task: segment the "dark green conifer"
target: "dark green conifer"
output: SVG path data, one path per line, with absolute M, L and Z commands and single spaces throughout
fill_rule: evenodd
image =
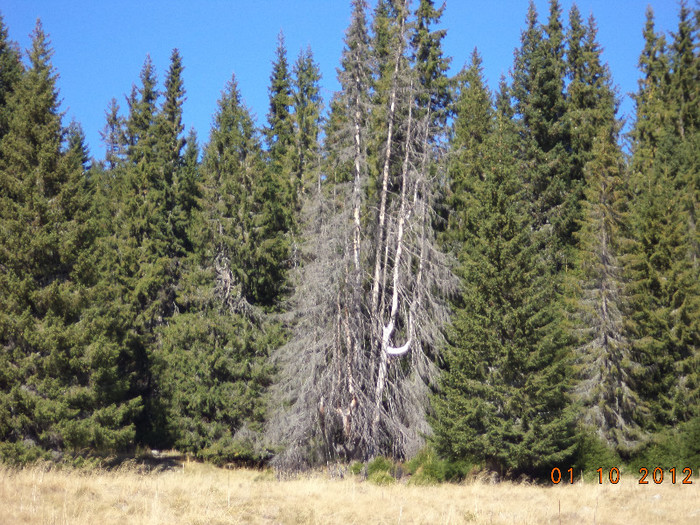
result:
M 174 49 L 171 54 L 169 67 L 165 81 L 164 99 L 161 110 L 157 117 L 158 153 L 159 158 L 158 162 L 162 178 L 167 190 L 165 194 L 168 200 L 166 206 L 169 212 L 169 221 L 176 244 L 173 248 L 173 254 L 179 257 L 183 256 L 185 252 L 191 250 L 191 242 L 188 236 L 188 231 L 190 227 L 191 215 L 187 212 L 188 202 L 197 197 L 186 193 L 195 189 L 191 184 L 180 182 L 183 175 L 183 149 L 187 141 L 182 135 L 184 128 L 182 121 L 182 106 L 185 99 L 185 92 L 182 76 L 183 67 L 181 57 L 178 50 Z
M 455 214 L 471 216 L 455 226 L 460 229 L 463 242 L 458 252 L 459 264 L 458 270 L 463 286 L 448 337 L 449 346 L 440 391 L 433 399 L 435 443 L 439 452 L 449 459 L 477 461 L 505 476 L 516 476 L 522 473 L 541 477 L 559 462 L 567 461 L 573 454 L 573 415 L 568 397 L 569 375 L 562 332 L 552 284 L 532 236 L 531 220 L 524 210 L 524 192 L 518 176 L 516 135 L 507 114 L 499 111 L 493 132 L 486 137 L 483 150 L 486 156 L 481 173 L 476 173 L 471 186 L 475 196 L 467 209 L 455 210 Z M 457 112 L 457 120 L 482 120 L 486 108 L 474 105 L 477 115 Z
M 577 172 L 574 178 L 584 182 L 580 216 L 575 235 L 575 267 L 566 276 L 573 317 L 572 332 L 577 338 L 574 354 L 577 382 L 574 390 L 575 398 L 583 407 L 578 419 L 602 441 L 622 452 L 628 453 L 640 441 L 639 424 L 645 414 L 644 406 L 636 392 L 635 374 L 639 365 L 635 364 L 624 324 L 626 308 L 622 255 L 627 232 L 627 207 L 623 156 L 617 141 L 620 125 L 615 116 L 617 104 L 608 68 L 601 60 L 601 50 L 596 40 L 597 31 L 593 17 L 585 27 L 575 6 L 571 9 L 567 61 L 569 75 L 567 119 L 569 123 L 572 155 L 571 169 Z
M 257 458 L 252 441 L 254 432 L 260 430 L 264 413 L 263 393 L 271 378 L 267 357 L 271 345 L 278 342 L 279 331 L 265 320 L 264 308 L 274 304 L 280 285 L 284 283 L 283 263 L 278 246 L 283 243 L 284 230 L 276 230 L 263 198 L 276 199 L 261 188 L 269 171 L 265 166 L 261 144 L 252 119 L 240 96 L 234 77 L 222 95 L 201 168 L 202 202 L 194 212 L 194 252 L 186 261 L 178 299 L 178 311 L 162 331 L 164 363 L 162 375 L 176 447 L 219 462 Z M 187 162 L 193 163 L 192 141 L 188 143 Z M 267 237 L 274 231 L 277 238 Z
M 564 39 L 561 20 L 561 7 L 558 0 L 551 0 L 548 24 L 542 27 L 537 23 L 537 14 L 534 3 L 530 3 L 527 18 L 527 28 L 522 34 L 521 47 L 516 53 L 513 86 L 516 113 L 522 127 L 523 155 L 527 161 L 526 180 L 526 190 L 532 203 L 536 228 L 551 232 L 547 250 L 554 270 L 558 271 L 567 267 L 579 208 L 581 182 L 572 178 L 572 172 L 569 165 L 570 146 L 567 126 L 564 84 L 566 65 L 564 59 Z
M 472 53 L 470 65 L 461 71 L 456 81 L 458 92 L 453 112 L 458 115 L 469 115 L 469 118 L 456 118 L 453 127 L 448 172 L 450 185 L 445 204 L 449 210 L 447 230 L 442 238 L 444 247 L 456 253 L 462 250 L 465 233 L 475 226 L 468 221 L 475 219 L 470 210 L 477 196 L 475 189 L 482 179 L 484 171 L 486 141 L 493 131 L 494 117 L 489 91 L 484 84 L 481 58 L 476 49 Z
M 7 131 L 9 117 L 7 104 L 17 83 L 22 75 L 23 69 L 20 58 L 20 53 L 16 48 L 16 44 L 9 40 L 8 30 L 0 13 L 0 141 Z
M 264 131 L 270 162 L 270 167 L 276 177 L 286 178 L 292 186 L 294 194 L 289 196 L 296 202 L 296 192 L 300 189 L 301 180 L 294 180 L 293 170 L 295 143 L 294 125 L 292 110 L 294 103 L 291 78 L 287 58 L 287 53 L 283 34 L 279 33 L 276 54 L 270 78 L 269 95 L 269 109 L 267 117 L 267 126 Z
M 318 65 L 314 61 L 310 46 L 305 51 L 301 51 L 293 69 L 293 81 L 294 87 L 293 100 L 295 131 L 295 153 L 294 178 L 300 181 L 303 188 L 314 184 L 318 176 L 317 170 L 320 156 L 319 143 L 319 137 L 321 122 L 322 103 L 319 84 L 321 77 Z
M 683 79 L 697 66 L 689 54 L 691 34 L 687 7 L 682 3 L 679 18 L 679 28 L 670 51 L 663 48 L 663 40 L 654 33 L 652 12 L 648 13 L 645 34 L 646 43 L 640 61 L 643 77 L 636 97 L 638 118 L 633 131 L 634 145 L 631 206 L 633 241 L 627 255 L 629 288 L 632 298 L 629 329 L 636 358 L 642 365 L 638 378 L 640 395 L 650 408 L 652 417 L 647 420 L 647 428 L 657 431 L 692 417 L 698 410 L 698 336 L 700 323 L 697 260 L 694 255 L 697 244 L 695 213 L 697 202 L 697 168 L 697 150 L 692 143 L 697 140 L 697 130 L 693 131 L 693 110 L 687 103 L 696 87 Z
M 0 398 L 2 456 L 13 461 L 35 457 L 43 450 L 120 449 L 132 442 L 134 433 L 131 422 L 139 400 L 129 400 L 118 378 L 107 377 L 109 349 L 98 349 L 89 309 L 96 277 L 94 242 L 96 231 L 91 212 L 91 185 L 85 166 L 87 153 L 79 128 L 73 126 L 67 131 L 62 128 L 55 72 L 51 64 L 52 52 L 41 24 L 37 23 L 28 57 L 30 65 L 8 100 L 9 116 L 7 133 L 2 140 L 2 233 L 0 237 L 0 295 L 2 304 L 0 345 L 3 349 L 2 394 Z

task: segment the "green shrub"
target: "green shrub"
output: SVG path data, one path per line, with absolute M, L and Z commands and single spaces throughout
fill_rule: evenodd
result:
M 218 466 L 221 466 L 227 463 L 246 464 L 256 464 L 260 459 L 253 449 L 252 445 L 246 441 L 235 440 L 230 437 L 226 437 L 215 442 L 210 446 L 200 451 L 197 455 L 198 458 Z
M 473 462 L 463 459 L 464 460 L 452 461 L 446 461 L 445 480 L 453 482 L 458 482 L 463 480 L 473 473 L 476 466 Z
M 388 474 L 393 470 L 394 466 L 393 462 L 389 459 L 383 456 L 379 456 L 371 460 L 367 466 L 367 473 L 369 478 L 376 473 L 384 472 Z
M 573 465 L 561 465 L 559 468 L 563 471 L 573 466 L 575 475 L 582 472 L 588 477 L 593 477 L 596 473 L 596 469 L 601 468 L 608 470 L 613 467 L 619 467 L 621 464 L 621 458 L 613 449 L 600 440 L 592 429 L 584 429 L 579 433 L 574 463 Z
M 356 461 L 350 465 L 349 469 L 352 474 L 357 476 L 361 474 L 364 468 L 364 464 L 362 462 Z
M 412 476 L 408 483 L 418 485 L 428 485 L 440 483 L 446 481 L 447 461 L 439 459 L 433 449 L 425 448 L 407 463 L 407 470 Z
M 682 466 L 696 469 L 700 468 L 700 416 L 680 425 L 674 430 L 665 430 L 654 435 L 645 446 L 640 449 L 629 462 L 634 471 L 638 471 L 641 466 L 650 469 L 658 467 L 665 469 Z
M 35 445 L 27 445 L 21 442 L 0 442 L 0 462 L 14 466 L 21 466 L 35 462 L 41 459 L 50 460 L 50 453 Z
M 368 481 L 378 485 L 385 485 L 394 484 L 395 480 L 388 471 L 374 471 L 372 474 L 368 475 Z
M 690 467 L 700 472 L 700 415 L 681 427 L 680 435 L 681 439 L 681 446 L 684 463 L 683 467 Z
M 468 460 L 451 461 L 439 458 L 434 448 L 430 447 L 425 447 L 405 465 L 408 472 L 412 477 L 409 483 L 419 485 L 434 484 L 449 481 L 460 481 L 467 477 L 473 468 L 473 464 Z

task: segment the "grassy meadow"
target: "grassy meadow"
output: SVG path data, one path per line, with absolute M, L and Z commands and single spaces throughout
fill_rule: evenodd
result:
M 129 461 L 114 469 L 58 469 L 47 464 L 15 469 L 0 465 L 0 523 L 5 525 L 26 524 L 145 524 L 191 524 L 356 523 L 399 523 L 555 524 L 700 523 L 700 482 L 695 475 L 692 486 L 668 483 L 639 485 L 636 476 L 624 472 L 618 485 L 579 481 L 572 485 L 538 486 L 526 483 L 492 483 L 486 477 L 459 484 L 418 486 L 403 482 L 379 486 L 352 475 L 339 476 L 328 471 L 281 480 L 271 471 L 218 468 L 207 464 L 172 461 L 165 466 L 145 470 L 143 466 Z

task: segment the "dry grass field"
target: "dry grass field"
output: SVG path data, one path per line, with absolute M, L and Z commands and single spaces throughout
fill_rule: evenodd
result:
M 485 480 L 437 486 L 414 486 L 400 482 L 392 485 L 378 486 L 352 476 L 333 480 L 326 472 L 279 481 L 273 473 L 250 470 L 227 470 L 196 463 L 188 463 L 145 474 L 131 463 L 114 470 L 59 470 L 40 465 L 18 470 L 0 466 L 0 523 L 5 525 L 24 524 L 145 524 L 230 524 L 307 523 L 330 524 L 400 523 L 557 524 L 700 523 L 700 480 L 695 476 L 693 485 L 658 484 L 639 485 L 635 476 L 623 474 L 619 485 L 586 482 L 549 487 L 510 483 L 490 484 Z

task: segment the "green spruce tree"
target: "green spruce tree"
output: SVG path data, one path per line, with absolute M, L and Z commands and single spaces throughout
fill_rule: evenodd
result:
M 9 39 L 8 30 L 0 13 L 0 141 L 8 130 L 9 110 L 7 107 L 8 102 L 23 71 L 19 52 L 16 48 L 16 44 Z
M 132 442 L 134 435 L 132 419 L 139 402 L 129 398 L 120 377 L 109 376 L 109 349 L 100 348 L 96 341 L 89 306 L 94 297 L 96 255 L 94 242 L 96 231 L 91 205 L 91 183 L 86 171 L 86 150 L 79 129 L 74 126 L 65 131 L 61 124 L 55 71 L 51 63 L 52 51 L 41 24 L 37 23 L 28 57 L 29 65 L 8 101 L 8 129 L 0 145 L 2 152 L 2 210 L 3 233 L 0 239 L 0 264 L 3 269 L 0 285 L 2 301 L 2 396 L 0 400 L 2 455 L 11 462 L 36 457 L 44 450 L 75 451 L 86 449 L 122 449 Z
M 452 323 L 447 335 L 449 347 L 438 394 L 433 397 L 435 444 L 439 453 L 451 460 L 476 461 L 504 476 L 516 477 L 522 473 L 543 478 L 555 464 L 569 460 L 573 454 L 573 415 L 568 395 L 569 371 L 554 290 L 532 234 L 531 219 L 524 212 L 524 191 L 514 162 L 518 149 L 514 127 L 507 115 L 506 97 L 501 96 L 493 133 L 488 135 L 482 148 L 486 156 L 481 173 L 473 173 L 472 190 L 475 195 L 468 208 L 454 210 L 454 215 L 470 217 L 453 223 L 462 240 L 458 255 L 462 289 Z M 487 106 L 473 104 L 474 114 L 457 112 L 457 121 L 482 121 L 489 113 Z M 488 95 L 483 92 L 470 98 L 488 100 Z M 482 82 L 474 82 L 474 90 L 485 90 Z
M 636 392 L 635 375 L 640 368 L 632 357 L 632 350 L 624 325 L 627 302 L 624 284 L 622 257 L 627 231 L 627 199 L 623 158 L 619 145 L 619 123 L 615 116 L 617 104 L 608 68 L 601 60 L 601 49 L 596 40 L 597 29 L 592 16 L 586 26 L 582 22 L 576 6 L 571 9 L 567 59 L 569 76 L 567 117 L 569 121 L 572 156 L 572 169 L 579 172 L 574 178 L 584 180 L 584 191 L 578 228 L 574 271 L 566 274 L 573 311 L 573 332 L 578 338 L 575 355 L 577 366 L 577 383 L 574 391 L 576 400 L 583 405 L 579 420 L 603 442 L 627 455 L 640 441 L 639 425 L 645 415 L 645 409 Z
M 270 77 L 269 98 L 269 109 L 267 117 L 267 125 L 264 132 L 268 152 L 270 168 L 274 177 L 287 180 L 286 184 L 290 185 L 292 191 L 288 198 L 296 205 L 302 182 L 293 172 L 294 168 L 295 139 L 294 122 L 292 111 L 294 103 L 291 77 L 288 64 L 284 36 L 280 32 L 276 52 L 276 56 Z
M 638 378 L 640 395 L 652 412 L 645 428 L 654 431 L 660 431 L 697 415 L 698 399 L 698 273 L 694 250 L 697 241 L 694 212 L 697 202 L 697 171 L 690 166 L 696 166 L 697 151 L 687 141 L 697 140 L 697 131 L 693 134 L 693 110 L 686 104 L 695 88 L 683 79 L 696 67 L 694 59 L 688 56 L 693 45 L 688 42 L 691 34 L 688 8 L 682 3 L 679 18 L 679 27 L 670 50 L 663 47 L 663 39 L 654 33 L 653 16 L 649 11 L 644 35 L 646 43 L 640 61 L 642 77 L 636 98 L 638 118 L 632 133 L 634 141 L 631 182 L 633 192 L 631 205 L 633 241 L 627 255 L 629 288 L 632 299 L 629 328 L 636 358 L 642 365 Z
M 550 232 L 548 240 L 543 238 L 554 271 L 558 272 L 570 265 L 570 250 L 577 221 L 581 191 L 581 181 L 573 178 L 569 163 L 570 145 L 566 114 L 567 107 L 564 86 L 566 67 L 564 59 L 564 38 L 561 17 L 561 7 L 558 0 L 551 0 L 548 23 L 543 27 L 538 24 L 534 3 L 530 3 L 527 18 L 527 28 L 522 35 L 520 48 L 516 53 L 513 86 L 516 114 L 522 128 L 523 144 L 523 154 L 527 162 L 526 187 L 532 206 L 536 229 Z
M 265 411 L 264 391 L 272 376 L 267 357 L 272 346 L 279 343 L 280 330 L 266 320 L 265 309 L 274 303 L 277 287 L 283 280 L 283 260 L 273 258 L 280 255 L 274 239 L 262 237 L 275 230 L 264 199 L 277 197 L 265 194 L 266 170 L 262 147 L 252 119 L 242 100 L 234 77 L 229 83 L 220 100 L 201 168 L 201 201 L 194 213 L 194 251 L 187 260 L 178 298 L 177 312 L 162 331 L 164 362 L 162 374 L 176 446 L 180 449 L 217 462 L 260 460 L 255 444 L 255 433 L 260 431 Z
M 310 46 L 305 51 L 301 51 L 293 69 L 293 101 L 295 132 L 295 153 L 294 178 L 300 181 L 303 188 L 315 185 L 319 176 L 318 167 L 320 159 L 320 153 L 319 136 L 321 124 L 321 113 L 323 108 L 319 84 L 321 77 L 318 65 L 314 61 Z

